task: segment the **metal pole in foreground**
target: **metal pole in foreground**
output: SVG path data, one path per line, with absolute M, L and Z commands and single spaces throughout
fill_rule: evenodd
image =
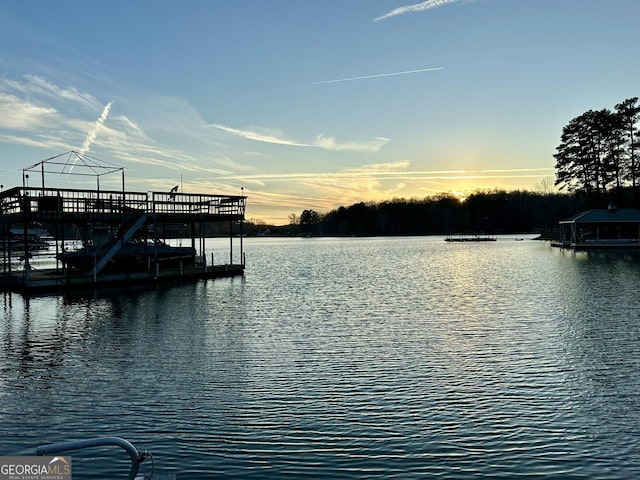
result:
M 106 446 L 118 446 L 124 449 L 128 454 L 132 462 L 128 480 L 134 480 L 137 475 L 140 464 L 146 459 L 148 452 L 138 453 L 137 449 L 128 441 L 118 437 L 99 437 L 95 438 L 77 441 L 54 444 L 46 445 L 37 447 L 36 454 L 42 456 L 73 450 L 84 449 L 84 448 Z

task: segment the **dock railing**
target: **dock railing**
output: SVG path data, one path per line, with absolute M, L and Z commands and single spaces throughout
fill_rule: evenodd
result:
M 246 203 L 246 196 L 240 196 L 154 192 L 128 192 L 109 190 L 77 190 L 79 189 L 15 187 L 0 193 L 0 203 L 1 213 L 5 215 L 32 214 L 50 215 L 79 214 L 117 214 L 130 213 L 135 211 L 159 214 L 216 216 L 244 218 Z
M 149 194 L 138 192 L 106 191 L 51 188 L 40 188 L 16 187 L 0 193 L 0 204 L 3 214 L 38 213 L 79 214 L 100 212 L 107 213 L 128 212 L 147 208 Z
M 246 197 L 242 196 L 213 195 L 203 194 L 170 193 L 162 192 L 150 192 L 150 203 L 153 207 L 153 212 L 163 214 L 174 214 L 183 215 L 187 214 L 222 215 L 240 216 L 244 217 L 246 205 Z

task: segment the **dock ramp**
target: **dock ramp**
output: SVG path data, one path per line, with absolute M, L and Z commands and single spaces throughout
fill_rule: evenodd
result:
M 92 269 L 92 274 L 95 278 L 96 276 L 118 252 L 124 244 L 128 242 L 139 229 L 143 226 L 148 216 L 145 212 L 140 214 L 130 216 L 121 226 L 111 241 L 106 243 L 96 252 L 95 259 L 95 264 Z

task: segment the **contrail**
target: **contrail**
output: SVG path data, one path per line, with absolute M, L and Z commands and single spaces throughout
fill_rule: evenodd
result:
M 314 82 L 312 84 L 322 84 L 342 82 L 382 77 L 402 75 L 431 71 L 444 70 L 444 67 L 437 67 L 435 68 L 430 68 L 388 73 L 346 78 Z
M 103 125 L 106 120 L 108 116 L 113 102 L 111 101 L 105 106 L 101 115 L 93 127 L 88 133 L 82 146 L 80 153 L 82 155 L 89 151 L 91 146 L 95 140 L 99 129 Z
M 459 1 L 460 0 L 428 0 L 417 4 L 409 5 L 397 8 L 391 11 L 386 14 L 381 16 L 374 19 L 374 23 L 391 17 L 408 13 L 418 12 L 423 11 L 442 6 Z

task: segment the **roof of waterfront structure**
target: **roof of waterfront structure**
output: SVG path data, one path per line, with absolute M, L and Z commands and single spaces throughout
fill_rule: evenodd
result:
M 606 209 L 593 209 L 582 212 L 559 222 L 560 224 L 583 223 L 640 223 L 640 209 L 626 208 L 619 209 L 614 207 L 610 207 Z

